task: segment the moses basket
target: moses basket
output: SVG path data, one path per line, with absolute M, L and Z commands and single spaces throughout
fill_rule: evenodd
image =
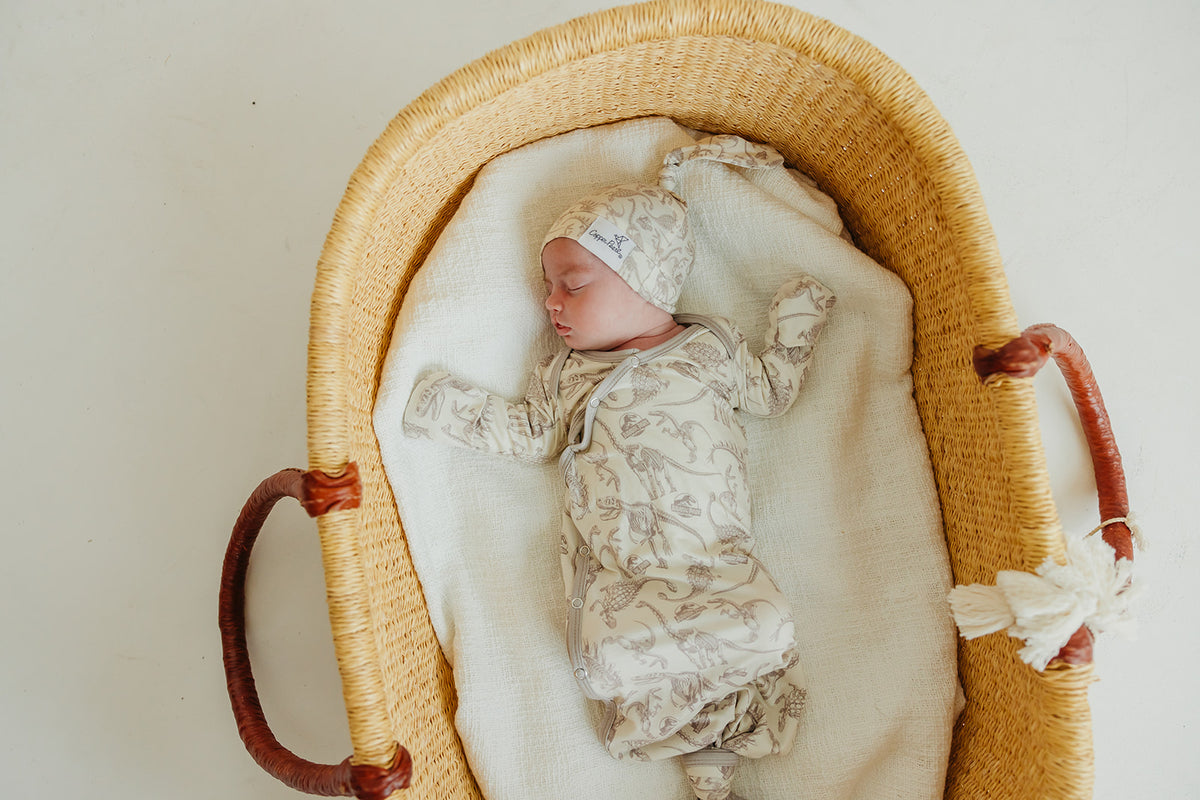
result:
M 954 580 L 992 583 L 998 570 L 1033 570 L 1048 557 L 1064 558 L 1064 539 L 1049 487 L 1030 377 L 1049 352 L 1067 372 L 1095 449 L 1102 519 L 1125 515 L 1123 481 L 1098 395 L 1070 339 L 1054 328 L 1019 331 L 996 244 L 972 170 L 945 121 L 910 77 L 871 45 L 834 25 L 790 8 L 748 0 L 662 0 L 594 14 L 535 34 L 458 70 L 402 110 L 379 137 L 349 181 L 321 255 L 312 303 L 308 374 L 308 472 L 287 469 L 262 484 L 246 506 L 227 555 L 221 600 L 227 674 L 240 732 L 255 758 L 272 774 L 301 791 L 369 797 L 480 798 L 455 730 L 453 678 L 433 633 L 370 419 L 390 336 L 407 287 L 483 164 L 516 147 L 576 129 L 657 114 L 691 128 L 736 134 L 770 144 L 835 199 L 857 246 L 904 281 L 913 297 L 915 395 L 935 475 Z M 292 755 L 270 733 L 258 705 L 241 627 L 244 574 L 254 538 L 276 498 L 296 496 L 318 520 L 332 630 L 354 754 L 340 765 L 318 766 Z M 959 642 L 959 676 L 968 702 L 955 728 L 945 792 L 947 798 L 1091 797 L 1093 768 L 1087 686 L 1094 680 L 1086 628 L 1047 670 L 1038 673 L 1016 657 L 1019 641 L 1000 635 Z M 1128 528 L 1117 522 L 1104 531 L 1120 552 L 1128 552 Z M 1013 367 L 1003 356 L 1016 353 L 1034 361 Z

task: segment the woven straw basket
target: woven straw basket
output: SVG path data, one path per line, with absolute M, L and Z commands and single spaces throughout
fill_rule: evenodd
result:
M 1034 352 L 1036 362 L 1074 350 L 1055 328 L 1020 337 L 996 244 L 972 170 L 946 123 L 908 75 L 868 43 L 824 21 L 786 7 L 748 0 L 664 0 L 589 15 L 513 44 L 451 74 L 398 114 L 375 143 L 349 182 L 320 259 L 311 312 L 308 379 L 309 472 L 286 470 L 260 485 L 237 524 L 222 583 L 222 624 L 231 697 L 246 746 L 268 771 L 302 791 L 365 797 L 480 798 L 453 725 L 455 705 L 451 676 L 434 635 L 373 433 L 371 413 L 393 324 L 409 283 L 482 165 L 508 150 L 574 129 L 650 115 L 664 115 L 694 129 L 732 133 L 769 143 L 836 200 L 859 248 L 904 280 L 914 298 L 915 393 L 934 469 L 955 581 L 991 583 L 999 569 L 1033 570 L 1047 557 L 1063 558 L 1064 542 L 1046 474 L 1031 379 L 1004 375 L 981 381 L 976 362 L 1000 369 L 981 347 Z M 292 755 L 271 736 L 258 705 L 242 636 L 242 582 L 254 537 L 276 498 L 295 495 L 318 520 L 332 627 L 354 754 L 341 765 L 316 766 Z M 1085 693 L 1094 676 L 1083 628 L 1073 649 L 1040 674 L 1020 661 L 1010 637 L 990 636 L 960 644 L 960 677 L 968 702 L 954 733 L 946 797 L 1089 798 L 1092 786 L 1091 724 Z M 1102 518 L 1124 515 L 1122 481 L 1116 502 L 1100 471 Z M 1104 532 L 1115 541 L 1129 533 L 1120 522 Z M 1098 423 L 1084 416 L 1090 439 Z

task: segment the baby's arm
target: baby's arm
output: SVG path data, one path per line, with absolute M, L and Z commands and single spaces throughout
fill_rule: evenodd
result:
M 403 427 L 405 435 L 411 438 L 426 438 L 486 452 L 539 462 L 557 454 L 562 448 L 565 436 L 556 401 L 548 382 L 553 356 L 539 364 L 532 377 L 524 401 L 513 403 L 471 385 L 445 372 L 432 373 L 417 381 L 404 412 Z
M 765 337 L 765 348 L 759 356 L 751 356 L 744 340 L 739 346 L 737 356 L 742 379 L 740 407 L 752 414 L 763 416 L 778 416 L 789 409 L 803 383 L 816 340 L 824 327 L 829 309 L 835 304 L 836 299 L 833 293 L 811 276 L 803 276 L 787 283 L 776 292 L 769 309 L 768 328 Z

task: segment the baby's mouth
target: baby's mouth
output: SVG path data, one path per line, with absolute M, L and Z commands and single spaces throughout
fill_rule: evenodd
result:
M 556 319 L 552 320 L 556 333 L 561 336 L 564 335 L 572 329 L 570 327 L 562 324 Z

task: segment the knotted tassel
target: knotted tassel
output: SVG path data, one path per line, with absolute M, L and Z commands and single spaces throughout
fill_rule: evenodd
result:
M 1036 669 L 1043 670 L 1082 624 L 1097 634 L 1110 631 L 1129 636 L 1136 626 L 1129 606 L 1136 593 L 1132 583 L 1132 563 L 1128 559 L 1114 560 L 1113 548 L 1099 538 L 1068 539 L 1066 565 L 1047 558 L 1034 574 L 1018 571 L 1000 571 L 994 587 L 977 584 L 956 587 L 949 595 L 950 605 L 962 637 L 970 639 L 1007 628 L 1010 635 L 1026 641 L 1019 656 Z
M 697 800 L 740 800 L 732 793 L 731 783 L 738 759 L 738 755 L 728 750 L 712 748 L 682 755 L 680 758 L 694 794 Z

